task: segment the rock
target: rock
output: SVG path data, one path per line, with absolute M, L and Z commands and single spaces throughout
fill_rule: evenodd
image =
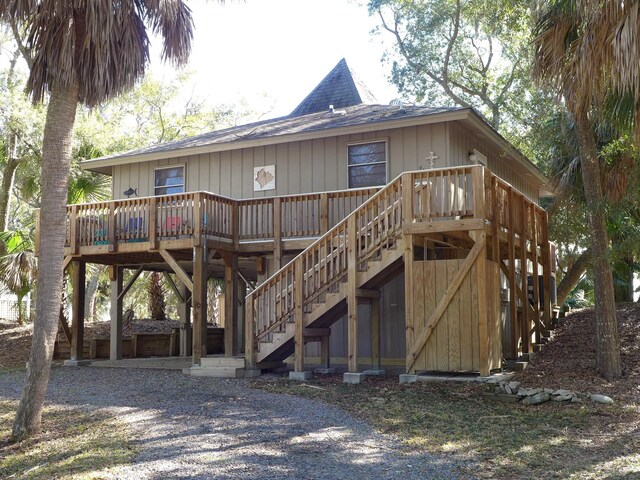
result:
M 550 400 L 550 396 L 547 392 L 539 392 L 527 397 L 523 400 L 523 403 L 529 405 L 538 405 L 546 402 Z
M 555 401 L 561 402 L 562 401 L 567 401 L 572 400 L 573 396 L 570 392 L 569 394 L 563 395 L 556 395 L 552 396 L 552 400 Z
M 514 381 L 508 383 L 509 388 L 513 391 L 516 391 L 520 385 L 520 382 Z
M 526 397 L 529 393 L 528 394 L 529 390 L 525 388 L 519 388 L 517 391 L 517 395 L 522 397 Z
M 572 394 L 571 402 L 574 403 L 582 403 L 583 400 L 578 396 L 574 394 L 573 396 Z
M 505 384 L 504 387 L 507 394 L 512 395 L 513 393 L 512 389 L 510 387 L 508 384 Z
M 591 401 L 598 403 L 607 404 L 612 404 L 615 402 L 611 398 L 605 395 L 598 394 L 594 394 L 589 397 Z
M 553 392 L 553 395 L 565 396 L 566 395 L 572 395 L 572 392 L 564 389 L 558 389 Z
M 384 398 L 380 397 L 370 397 L 370 400 L 377 403 L 384 403 L 386 400 Z
M 550 395 L 553 394 L 554 390 L 549 388 L 544 388 L 543 391 Z

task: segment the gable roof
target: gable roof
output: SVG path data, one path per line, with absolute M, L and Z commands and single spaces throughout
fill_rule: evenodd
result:
M 344 57 L 338 63 L 314 89 L 292 112 L 289 116 L 292 117 L 325 111 L 329 109 L 331 104 L 336 109 L 341 109 L 365 103 L 369 104 L 373 104 L 377 103 L 376 99 L 363 83 L 357 77 L 349 67 Z

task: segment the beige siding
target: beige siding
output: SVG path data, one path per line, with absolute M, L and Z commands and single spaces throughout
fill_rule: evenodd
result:
M 487 156 L 489 169 L 535 201 L 539 200 L 537 188 L 513 167 L 514 160 L 494 145 L 456 123 L 451 122 L 368 132 L 364 134 L 344 135 L 333 137 L 226 151 L 172 159 L 118 166 L 114 168 L 113 186 L 115 198 L 123 198 L 123 192 L 130 187 L 137 188 L 139 196 L 153 195 L 154 169 L 162 166 L 186 164 L 186 191 L 204 190 L 236 198 L 245 198 L 343 189 L 347 189 L 347 148 L 350 143 L 381 140 L 387 141 L 388 156 L 387 175 L 388 182 L 403 172 L 423 168 L 429 168 L 430 163 L 426 158 L 432 152 L 439 157 L 434 163 L 434 167 L 457 166 L 469 164 L 468 154 L 475 148 Z M 253 170 L 255 166 L 276 165 L 276 189 L 264 192 L 253 192 Z
M 477 135 L 460 125 L 452 122 L 446 125 L 449 131 L 451 159 L 451 165 L 461 165 L 470 164 L 469 158 L 469 153 L 476 149 L 487 156 L 487 167 L 496 175 L 504 180 L 523 193 L 533 201 L 539 202 L 539 193 L 537 188 L 533 183 L 528 181 L 522 174 L 517 172 L 513 167 L 515 160 L 504 152 L 498 149 L 494 143 L 484 140 Z

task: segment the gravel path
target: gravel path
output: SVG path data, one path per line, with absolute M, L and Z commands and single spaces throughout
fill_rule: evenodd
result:
M 107 411 L 119 417 L 131 425 L 138 439 L 140 451 L 133 464 L 111 470 L 107 478 L 136 479 L 331 479 L 364 480 L 391 479 L 457 479 L 451 458 L 412 453 L 394 437 L 377 433 L 372 428 L 337 408 L 311 400 L 249 389 L 245 380 L 227 380 L 185 377 L 177 371 L 94 368 L 55 368 L 52 372 L 47 402 Z M 18 372 L 0 374 L 0 399 L 19 399 L 24 374 Z

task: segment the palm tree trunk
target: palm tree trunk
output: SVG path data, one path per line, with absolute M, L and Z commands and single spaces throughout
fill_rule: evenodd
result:
M 63 255 L 66 232 L 66 211 L 67 189 L 72 147 L 72 137 L 79 92 L 77 83 L 69 87 L 53 86 L 48 106 L 43 141 L 41 219 L 41 232 L 46 232 L 46 238 L 41 243 L 37 281 L 37 302 L 32 345 L 27 370 L 27 377 L 13 425 L 12 436 L 16 441 L 39 431 L 45 395 L 48 383 L 55 339 L 57 334 L 63 281 Z
M 588 248 L 579 256 L 563 277 L 557 288 L 557 304 L 561 306 L 578 283 L 586 271 L 590 261 L 591 261 L 591 252 Z
M 582 173 L 591 231 L 591 244 L 592 260 L 595 282 L 595 305 L 597 357 L 597 368 L 600 374 L 610 381 L 621 377 L 620 345 L 616 314 L 612 273 L 610 265 L 609 246 L 604 205 L 604 197 L 602 189 L 597 149 L 590 122 L 586 113 L 576 115 L 575 120 L 580 144 Z

